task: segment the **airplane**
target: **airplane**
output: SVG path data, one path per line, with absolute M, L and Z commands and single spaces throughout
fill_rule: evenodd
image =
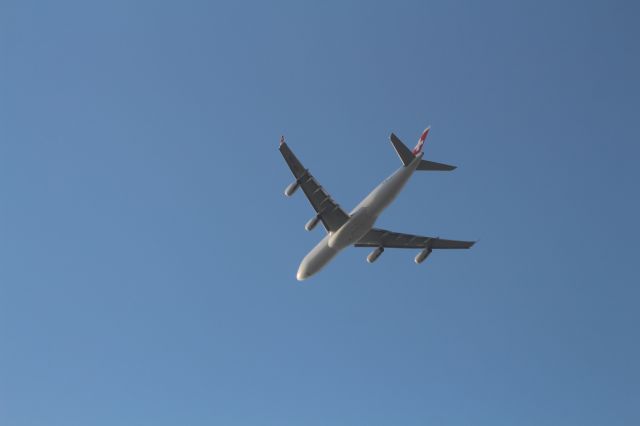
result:
M 412 151 L 392 132 L 390 136 L 390 141 L 403 164 L 400 168 L 382 182 L 348 214 L 339 206 L 306 168 L 301 163 L 288 146 L 282 136 L 280 142 L 279 149 L 295 178 L 294 182 L 287 186 L 284 192 L 287 197 L 292 196 L 300 186 L 317 214 L 304 225 L 307 231 L 313 230 L 320 221 L 328 233 L 303 259 L 296 274 L 297 280 L 302 281 L 317 273 L 333 259 L 340 251 L 349 246 L 375 248 L 366 258 L 368 264 L 376 261 L 386 248 L 410 248 L 422 250 L 415 256 L 415 263 L 420 264 L 430 255 L 433 249 L 468 249 L 474 245 L 476 241 L 462 241 L 442 239 L 438 237 L 427 237 L 394 232 L 373 227 L 377 218 L 395 199 L 415 171 L 446 171 L 455 170 L 455 166 L 423 160 L 423 148 L 431 127 L 427 127 L 420 136 L 418 143 Z

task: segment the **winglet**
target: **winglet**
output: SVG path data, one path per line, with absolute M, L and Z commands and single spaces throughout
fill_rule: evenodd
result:
M 421 152 L 422 152 L 425 141 L 430 130 L 430 126 L 424 130 L 419 139 L 418 143 L 412 151 L 413 155 L 416 156 Z
M 285 139 L 283 135 L 282 134 L 279 145 L 281 146 L 285 143 Z

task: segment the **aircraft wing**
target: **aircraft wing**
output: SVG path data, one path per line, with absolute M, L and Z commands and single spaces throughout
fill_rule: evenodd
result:
M 337 231 L 349 219 L 349 215 L 334 201 L 326 190 L 322 187 L 308 170 L 304 168 L 300 162 L 284 141 L 281 141 L 279 149 L 297 181 L 328 232 Z
M 396 248 L 419 248 L 442 249 L 467 249 L 473 246 L 476 242 L 472 241 L 462 241 L 442 239 L 438 237 L 427 237 L 393 232 L 381 229 L 373 228 L 358 241 L 355 245 L 357 247 L 373 247 Z

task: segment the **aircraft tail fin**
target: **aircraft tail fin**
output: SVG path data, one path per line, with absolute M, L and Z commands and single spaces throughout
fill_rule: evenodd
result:
M 404 166 L 408 165 L 422 152 L 426 138 L 431 128 L 427 127 L 423 132 L 415 148 L 411 151 L 393 132 L 390 136 L 390 140 L 393 146 L 401 160 Z M 449 165 L 425 160 L 421 160 L 416 169 L 416 170 L 429 171 L 448 171 L 453 170 L 457 167 Z
M 412 151 L 412 155 L 416 156 L 422 152 L 424 145 L 425 141 L 430 130 L 430 126 L 425 129 L 421 135 L 417 144 Z

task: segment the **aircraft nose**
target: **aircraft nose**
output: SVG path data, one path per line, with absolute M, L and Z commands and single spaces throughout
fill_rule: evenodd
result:
M 299 281 L 302 281 L 308 278 L 312 275 L 312 273 L 309 266 L 307 261 L 303 260 L 303 261 L 300 265 L 296 275 L 296 279 Z
M 301 267 L 298 271 L 296 275 L 296 278 L 298 281 L 302 281 L 309 277 L 309 275 L 306 271 L 305 268 Z

